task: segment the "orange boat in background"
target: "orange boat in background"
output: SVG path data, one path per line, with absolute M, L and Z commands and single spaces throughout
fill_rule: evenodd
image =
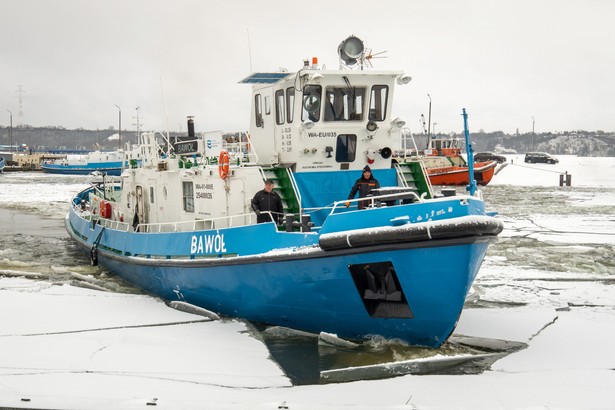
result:
M 424 153 L 423 160 L 430 180 L 432 185 L 452 185 L 459 186 L 468 185 L 470 182 L 467 162 L 461 155 L 461 147 L 464 140 L 457 138 L 434 136 L 430 139 L 429 146 Z M 474 162 L 474 178 L 479 185 L 487 185 L 491 180 L 495 173 L 495 169 L 498 164 L 497 161 Z

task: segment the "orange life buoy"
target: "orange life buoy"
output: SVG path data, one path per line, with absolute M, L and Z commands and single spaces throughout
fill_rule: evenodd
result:
M 229 173 L 230 160 L 228 151 L 224 149 L 220 151 L 218 162 L 219 168 L 219 174 L 220 178 L 224 180 L 228 177 Z

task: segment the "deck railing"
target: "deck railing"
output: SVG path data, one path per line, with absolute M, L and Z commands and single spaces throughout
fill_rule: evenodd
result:
M 199 219 L 188 221 L 139 224 L 135 227 L 135 232 L 146 233 L 157 233 L 174 232 L 193 231 L 213 229 L 249 225 L 254 224 L 253 218 L 256 214 L 250 213 L 229 216 L 205 219 Z
M 332 204 L 330 215 L 335 213 L 337 209 L 348 203 L 352 204 L 360 202 L 366 202 L 369 204 L 364 208 L 373 208 L 378 207 L 385 203 L 394 201 L 411 199 L 415 202 L 423 202 L 425 201 L 414 192 L 408 188 L 401 188 L 396 191 L 398 192 L 374 196 L 337 201 Z M 392 186 L 390 190 L 395 190 Z

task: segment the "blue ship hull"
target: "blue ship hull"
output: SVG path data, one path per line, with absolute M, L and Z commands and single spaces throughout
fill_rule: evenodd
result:
M 480 201 L 467 206 L 452 206 L 459 200 L 434 205 L 419 204 L 350 212 L 330 216 L 320 233 L 278 232 L 273 223 L 206 231 L 145 234 L 104 228 L 81 217 L 73 206 L 66 219 L 67 231 L 87 253 L 95 249 L 97 261 L 127 281 L 167 300 L 180 300 L 229 316 L 314 332 L 329 332 L 345 338 L 358 339 L 376 335 L 401 339 L 415 345 L 439 347 L 453 331 L 461 313 L 466 295 L 479 269 L 489 244 L 501 229 L 501 222 L 484 215 Z M 448 207 L 450 215 L 470 218 L 469 228 L 460 223 L 450 224 L 444 216 L 439 221 L 408 223 L 400 227 L 377 228 L 396 215 L 433 214 L 441 207 Z
M 121 175 L 122 167 L 122 161 L 117 162 L 91 163 L 84 165 L 72 165 L 50 164 L 42 164 L 41 169 L 47 173 L 73 175 L 88 175 L 93 172 L 97 171 L 108 175 L 117 176 Z
M 252 321 L 270 323 L 317 333 L 321 331 L 334 333 L 341 337 L 358 339 L 373 335 L 402 339 L 413 344 L 434 347 L 441 345 L 452 333 L 462 310 L 465 298 L 479 268 L 477 261 L 482 260 L 488 245 L 488 241 L 476 242 L 464 243 L 437 247 L 438 258 L 455 261 L 454 265 L 444 271 L 425 262 L 437 250 L 433 248 L 397 249 L 393 246 L 363 253 L 337 252 L 331 255 L 314 255 L 309 258 L 295 258 L 288 260 L 255 261 L 239 265 L 201 266 L 197 263 L 175 264 L 168 266 L 155 266 L 134 261 L 127 265 L 122 259 L 110 257 L 102 263 L 121 275 L 124 279 L 168 300 L 181 300 L 228 316 L 245 318 Z M 388 260 L 395 269 L 409 309 L 409 315 L 400 318 L 388 317 L 372 317 L 365 306 L 347 266 L 384 262 Z

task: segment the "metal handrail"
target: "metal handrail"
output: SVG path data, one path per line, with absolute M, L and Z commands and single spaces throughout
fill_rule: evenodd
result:
M 299 209 L 300 215 L 302 212 L 302 200 L 300 191 L 293 173 L 290 168 L 287 168 L 287 173 L 291 182 L 291 184 L 299 205 Z
M 110 229 L 118 230 L 122 231 L 127 232 L 130 230 L 130 226 L 128 223 L 124 222 L 116 221 L 104 218 L 99 218 L 98 220 L 100 225 Z
M 410 130 L 409 128 L 404 128 L 402 131 L 402 147 L 404 152 L 403 156 L 404 160 L 409 156 L 407 154 L 408 148 L 406 144 L 407 138 L 409 136 L 413 146 L 414 146 L 414 151 L 418 157 L 419 153 L 419 150 L 416 144 L 416 142 L 414 136 Z
M 394 165 L 396 172 L 398 181 L 401 181 L 403 187 L 409 187 L 401 169 L 401 168 L 398 163 L 395 163 Z
M 211 227 L 206 229 L 216 229 L 216 221 L 229 220 L 228 227 L 249 225 L 254 223 L 253 220 L 254 213 L 245 213 L 247 214 L 242 214 L 220 217 L 205 219 L 198 219 L 187 221 L 166 222 L 139 224 L 135 227 L 135 231 L 145 233 L 159 233 L 185 231 L 197 231 L 197 224 L 201 224 L 205 225 L 210 222 Z M 233 219 L 238 218 L 245 218 L 246 216 L 249 218 L 249 222 L 236 225 L 233 224 Z M 187 230 L 179 230 L 177 229 L 183 225 L 187 225 L 191 228 Z M 165 226 L 169 226 L 173 228 L 172 230 L 164 231 L 161 228 Z
M 372 208 L 376 203 L 376 201 L 380 201 L 388 199 L 397 199 L 403 195 L 410 195 L 414 197 L 418 202 L 424 202 L 424 199 L 420 197 L 413 191 L 409 191 L 403 193 L 385 194 L 376 196 L 372 196 L 345 200 L 335 201 L 333 205 L 332 209 L 329 215 L 335 213 L 336 208 L 341 204 L 352 203 L 364 201 L 370 201 Z

